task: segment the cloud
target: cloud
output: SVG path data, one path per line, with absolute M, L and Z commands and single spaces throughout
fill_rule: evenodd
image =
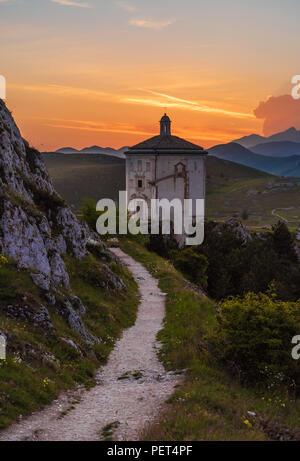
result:
M 121 1 L 117 1 L 116 4 L 118 6 L 128 12 L 132 12 L 136 11 L 136 8 L 133 6 L 125 2 Z
M 197 105 L 197 103 L 195 102 L 179 98 L 163 93 L 157 92 L 150 90 L 145 89 L 141 91 L 144 91 L 154 95 L 163 97 L 164 98 L 174 101 L 180 102 L 186 104 L 193 105 Z
M 164 93 L 155 92 L 150 90 L 141 90 L 152 94 L 159 97 L 159 99 L 133 98 L 123 98 L 122 102 L 152 106 L 166 108 L 166 107 L 173 108 L 183 109 L 192 111 L 208 113 L 216 114 L 233 117 L 234 118 L 254 118 L 253 114 L 234 111 L 213 107 L 193 101 L 175 97 Z
M 86 121 L 69 119 L 51 119 L 44 125 L 49 127 L 75 130 L 79 130 L 93 132 L 118 133 L 134 135 L 152 136 L 153 133 L 144 130 L 140 130 L 137 126 L 123 123 L 103 122 Z
M 172 19 L 162 21 L 158 21 L 139 19 L 133 19 L 128 23 L 132 26 L 136 26 L 135 27 L 152 29 L 157 30 L 161 30 L 166 27 L 176 22 Z
M 256 118 L 264 120 L 263 132 L 266 137 L 277 132 L 286 130 L 292 126 L 300 130 L 300 100 L 293 99 L 291 95 L 282 95 L 277 97 L 271 96 L 265 101 L 260 102 L 258 106 L 254 111 Z
M 148 137 L 157 134 L 155 130 L 153 131 L 144 127 L 125 123 L 109 122 L 98 122 L 86 120 L 67 119 L 59 118 L 53 118 L 49 119 L 42 119 L 45 120 L 44 126 L 54 128 L 79 131 L 119 134 L 135 135 Z M 226 129 L 218 130 L 214 127 L 205 129 L 205 135 L 203 132 L 199 133 L 198 129 L 178 130 L 177 134 L 187 139 L 199 141 L 206 141 L 206 144 L 213 145 L 221 142 L 230 141 L 234 137 L 236 138 L 243 135 L 248 134 L 248 130 L 239 129 L 233 130 L 231 129 L 226 131 Z
M 85 2 L 69 0 L 51 0 L 52 2 L 65 6 L 71 6 L 85 8 L 89 8 L 91 7 L 90 4 L 89 4 Z
M 110 93 L 100 91 L 91 89 L 71 87 L 59 85 L 43 85 L 45 86 L 33 85 L 8 84 L 9 88 L 12 88 L 18 90 L 35 92 L 39 92 L 48 94 L 52 94 L 58 96 L 73 96 L 87 98 L 98 99 L 102 100 L 102 99 L 107 97 L 111 99 L 114 95 Z

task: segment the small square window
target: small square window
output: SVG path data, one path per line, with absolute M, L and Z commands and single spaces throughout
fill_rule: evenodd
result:
M 143 186 L 143 181 L 142 180 L 138 180 L 138 188 L 142 188 Z

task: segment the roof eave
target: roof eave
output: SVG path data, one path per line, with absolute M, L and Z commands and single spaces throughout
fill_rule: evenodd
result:
M 132 149 L 125 152 L 123 153 L 126 155 L 131 154 L 129 155 L 146 154 L 160 155 L 167 154 L 172 154 L 172 155 L 176 154 L 180 155 L 181 154 L 205 155 L 208 155 L 208 152 L 204 150 L 198 149 L 177 149 L 179 150 L 173 149 L 135 149 L 137 150 Z

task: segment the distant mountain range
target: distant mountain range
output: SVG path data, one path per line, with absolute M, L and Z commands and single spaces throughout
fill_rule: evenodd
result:
M 216 157 L 257 169 L 270 174 L 289 177 L 300 177 L 300 131 L 293 127 L 285 131 L 266 137 L 254 134 L 237 139 L 230 143 L 215 146 L 209 149 L 209 153 Z M 117 150 L 110 147 L 92 146 L 79 150 L 69 147 L 60 148 L 55 152 L 61 154 L 100 154 L 113 157 L 121 158 L 125 158 L 124 152 L 128 149 L 127 145 Z
M 268 142 L 256 145 L 249 149 L 253 152 L 262 155 L 276 157 L 287 157 L 293 155 L 300 155 L 300 141 L 299 143 L 288 141 L 280 141 L 276 142 Z
M 268 137 L 264 137 L 256 134 L 252 134 L 236 140 L 230 143 L 218 145 L 209 149 L 210 154 L 216 157 L 245 165 L 274 175 L 290 177 L 300 177 L 300 130 L 298 131 L 293 127 L 287 130 Z
M 209 149 L 209 153 L 215 157 L 249 166 L 274 175 L 290 177 L 300 177 L 300 155 L 294 155 L 283 157 L 272 157 L 269 155 L 263 155 L 255 153 L 254 152 L 235 142 L 219 145 Z
M 277 133 L 268 137 L 261 136 L 256 134 L 252 134 L 232 141 L 237 143 L 247 148 L 251 148 L 260 144 L 268 143 L 273 142 L 278 142 L 287 141 L 295 143 L 300 143 L 300 130 L 296 130 L 296 128 L 292 127 L 287 130 L 282 132 Z
M 110 147 L 105 147 L 105 148 L 98 146 L 92 146 L 79 150 L 74 148 L 68 147 L 64 147 L 59 149 L 55 151 L 55 153 L 68 154 L 101 154 L 113 156 L 120 158 L 125 158 L 124 152 L 129 148 L 125 146 L 117 150 Z

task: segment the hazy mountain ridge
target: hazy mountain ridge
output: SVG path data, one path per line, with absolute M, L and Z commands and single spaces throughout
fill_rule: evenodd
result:
M 262 144 L 272 142 L 277 142 L 288 141 L 293 142 L 300 143 L 300 130 L 297 130 L 294 126 L 282 132 L 276 133 L 268 137 L 265 137 L 257 134 L 253 134 L 233 140 L 232 142 L 237 143 L 247 148 L 251 148 L 258 145 L 258 144 Z
M 293 155 L 300 155 L 300 142 L 284 141 L 279 141 L 275 142 L 273 141 L 271 142 L 259 144 L 253 147 L 251 147 L 251 151 L 258 154 L 267 156 L 278 157 L 287 157 Z
M 246 148 L 250 148 L 256 145 L 264 143 L 264 141 L 267 139 L 263 136 L 255 134 L 250 134 L 252 135 L 245 136 L 241 138 L 233 140 L 232 143 L 236 143 L 241 145 Z
M 64 147 L 57 150 L 53 153 L 68 154 L 73 154 L 78 153 L 83 154 L 85 153 L 90 154 L 103 154 L 117 157 L 121 158 L 125 158 L 124 153 L 128 148 L 128 146 L 124 146 L 119 149 L 115 149 L 110 147 L 102 147 L 95 145 L 94 146 L 86 147 L 80 150 L 70 147 Z
M 232 142 L 232 143 L 217 145 L 208 150 L 210 154 L 216 157 L 238 163 L 276 175 L 290 177 L 288 176 L 300 177 L 300 156 L 294 155 L 286 157 L 274 157 L 257 154 L 237 143 Z

